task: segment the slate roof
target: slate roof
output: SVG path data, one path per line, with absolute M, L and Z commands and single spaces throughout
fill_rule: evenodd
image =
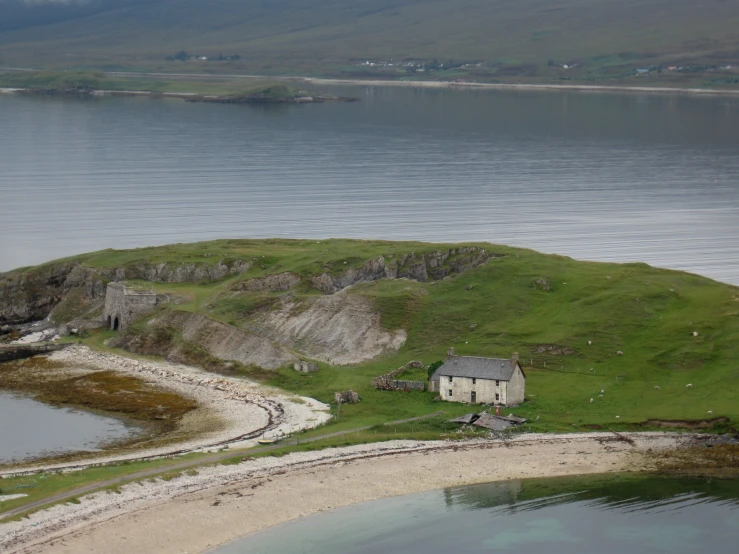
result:
M 496 431 L 503 431 L 511 427 L 515 424 L 507 419 L 486 413 L 481 415 L 473 424 L 479 426 L 487 428 Z
M 511 359 L 499 358 L 490 358 L 467 356 L 453 356 L 445 361 L 433 374 L 432 381 L 442 376 L 463 377 L 474 378 L 509 381 L 514 371 L 515 367 Z

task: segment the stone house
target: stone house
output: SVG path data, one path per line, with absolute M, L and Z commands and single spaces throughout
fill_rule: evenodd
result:
M 108 328 L 115 330 L 123 330 L 141 316 L 154 308 L 156 304 L 156 294 L 153 290 L 137 289 L 131 288 L 120 282 L 112 282 L 107 285 L 105 301 L 103 312 L 103 321 Z
M 451 348 L 445 362 L 434 373 L 431 378 L 429 389 L 439 393 L 441 400 L 477 404 L 490 404 L 506 406 L 518 405 L 524 401 L 526 377 L 518 361 L 518 354 L 514 353 L 512 358 L 489 358 L 469 356 L 457 356 Z

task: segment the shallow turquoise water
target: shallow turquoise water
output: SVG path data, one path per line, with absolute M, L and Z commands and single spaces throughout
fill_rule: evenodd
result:
M 435 491 L 369 502 L 306 518 L 269 529 L 213 550 L 211 554 L 330 554 L 337 553 L 372 554 L 401 552 L 411 554 L 502 552 L 519 554 L 568 553 L 574 554 L 671 553 L 734 554 L 739 551 L 739 480 L 675 479 L 622 475 L 609 477 L 563 478 L 503 482 Z

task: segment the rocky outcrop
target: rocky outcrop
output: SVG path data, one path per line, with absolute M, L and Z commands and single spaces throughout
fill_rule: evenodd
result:
M 233 361 L 249 366 L 256 366 L 270 371 L 296 362 L 298 358 L 287 349 L 261 336 L 214 320 L 196 313 L 172 310 L 166 310 L 148 321 L 145 329 L 123 334 L 113 340 L 113 345 L 135 352 L 152 355 L 159 355 L 175 360 L 182 360 L 182 348 L 189 346 L 206 351 L 209 355 L 222 360 Z
M 218 262 L 214 265 L 187 263 L 174 264 L 170 263 L 132 265 L 116 269 L 114 280 L 137 279 L 160 283 L 175 283 L 213 281 L 220 280 L 230 275 L 242 274 L 249 270 L 252 266 L 251 262 L 237 260 L 229 263 Z
M 282 344 L 293 351 L 297 351 L 313 359 L 337 365 L 360 363 L 384 354 L 396 352 L 406 341 L 406 330 L 387 331 L 380 325 L 380 316 L 369 299 L 358 295 L 346 294 L 336 294 L 328 296 L 311 297 L 298 301 L 288 295 L 282 298 L 275 308 L 257 315 L 249 324 L 253 331 Z
M 404 254 L 397 260 L 387 260 L 383 257 L 369 261 L 357 268 L 351 268 L 337 276 L 325 273 L 312 278 L 312 284 L 318 289 L 327 294 L 333 294 L 356 283 L 388 279 L 404 278 L 424 282 L 431 280 L 440 280 L 450 275 L 458 274 L 480 265 L 493 258 L 502 256 L 477 247 L 461 247 L 443 251 L 417 254 L 413 253 Z
M 250 262 L 238 260 L 227 263 L 219 262 L 214 265 L 195 263 L 134 264 L 115 268 L 93 267 L 86 266 L 79 262 L 54 263 L 23 271 L 16 271 L 0 274 L 0 324 L 16 324 L 46 318 L 59 303 L 73 291 L 87 301 L 102 300 L 105 295 L 105 284 L 110 281 L 129 279 L 137 279 L 162 283 L 197 282 L 222 279 L 227 276 L 246 272 L 251 266 Z
M 231 289 L 237 291 L 256 292 L 280 292 L 287 291 L 297 286 L 300 282 L 300 276 L 296 274 L 288 272 L 277 274 L 269 275 L 259 278 L 250 279 L 236 283 Z

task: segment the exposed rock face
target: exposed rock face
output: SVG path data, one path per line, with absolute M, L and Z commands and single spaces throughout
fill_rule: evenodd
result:
M 82 289 L 87 298 L 103 298 L 105 289 L 102 279 L 75 263 L 62 263 L 42 267 L 29 272 L 15 272 L 0 274 L 0 323 L 16 324 L 45 318 L 71 289 Z
M 147 354 L 155 354 L 177 359 L 179 344 L 170 340 L 155 340 L 157 335 L 171 336 L 173 330 L 186 341 L 220 359 L 239 362 L 245 365 L 257 366 L 264 369 L 272 370 L 295 362 L 299 359 L 287 349 L 263 337 L 211 319 L 199 314 L 181 311 L 167 310 L 149 320 L 146 335 L 125 334 L 115 340 L 114 344 L 132 351 Z
M 283 298 L 274 310 L 260 314 L 253 323 L 253 329 L 260 334 L 284 345 L 294 351 L 298 351 L 310 358 L 337 365 L 360 363 L 384 354 L 397 351 L 404 343 L 407 335 L 405 330 L 387 331 L 381 327 L 379 314 L 369 300 L 361 296 L 348 294 L 337 294 L 298 301 L 289 297 Z
M 105 295 L 105 282 L 110 281 L 137 279 L 164 283 L 187 282 L 196 282 L 221 279 L 229 275 L 246 272 L 251 266 L 250 262 L 238 260 L 228 264 L 222 263 L 211 265 L 190 263 L 176 264 L 171 263 L 153 264 L 142 264 L 113 268 L 87 267 L 78 262 L 68 262 L 51 264 L 28 271 L 17 271 L 0 274 L 0 324 L 16 324 L 45 318 L 72 290 L 81 291 L 86 300 L 102 300 Z
M 220 280 L 230 275 L 245 273 L 252 267 L 251 262 L 239 260 L 227 264 L 219 262 L 215 265 L 210 265 L 190 263 L 178 264 L 167 263 L 134 265 L 123 268 L 116 269 L 115 280 L 134 279 L 140 279 L 153 282 L 164 283 L 173 283 L 211 281 Z
M 251 279 L 237 283 L 232 288 L 232 290 L 252 292 L 276 292 L 287 291 L 298 285 L 300 281 L 300 276 L 289 272 L 285 272 L 279 274 L 269 275 L 259 278 Z
M 388 279 L 405 278 L 423 282 L 431 280 L 439 280 L 450 275 L 460 273 L 484 263 L 490 259 L 501 256 L 477 247 L 454 248 L 444 252 L 435 252 L 417 255 L 413 253 L 405 254 L 398 260 L 387 261 L 382 257 L 367 262 L 359 268 L 350 268 L 339 276 L 335 276 L 325 273 L 312 278 L 312 284 L 326 294 L 333 294 L 356 283 Z

